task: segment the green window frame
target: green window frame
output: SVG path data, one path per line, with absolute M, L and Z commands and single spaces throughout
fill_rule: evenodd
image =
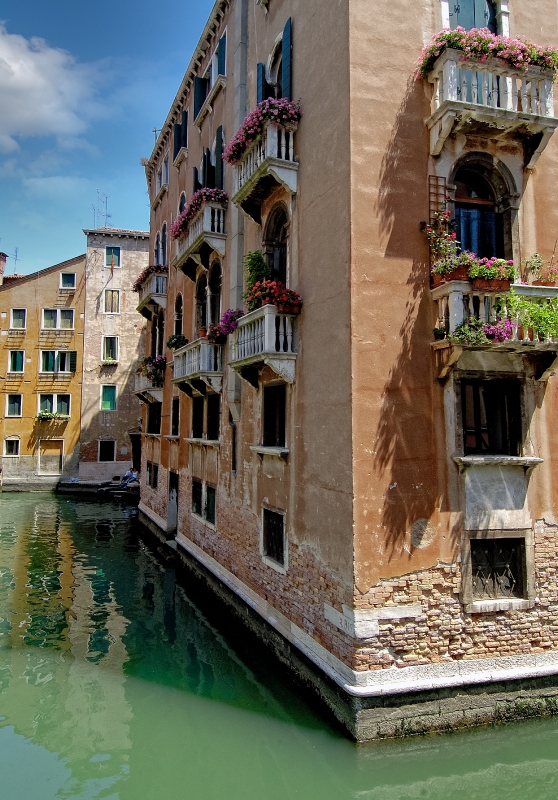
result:
M 101 411 L 115 411 L 117 406 L 116 385 L 103 385 L 101 388 Z
M 7 398 L 6 417 L 22 417 L 22 394 L 8 394 Z
M 24 350 L 12 350 L 9 354 L 9 372 L 14 373 L 23 373 L 24 369 Z

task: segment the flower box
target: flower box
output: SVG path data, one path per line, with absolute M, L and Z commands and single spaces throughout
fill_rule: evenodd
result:
M 505 292 L 509 291 L 511 284 L 511 280 L 505 279 L 490 279 L 477 277 L 472 279 L 472 287 L 474 291 L 489 291 L 493 292 L 497 291 L 501 292 Z
M 433 289 L 449 281 L 469 281 L 468 272 L 468 267 L 462 266 L 444 275 L 437 273 L 432 273 L 432 281 Z

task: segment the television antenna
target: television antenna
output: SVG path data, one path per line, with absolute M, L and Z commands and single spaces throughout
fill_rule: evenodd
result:
M 97 189 L 97 205 L 93 206 L 94 210 L 94 216 L 95 228 L 98 222 L 105 222 L 101 227 L 111 227 L 110 222 L 112 215 L 108 213 L 108 196 Z

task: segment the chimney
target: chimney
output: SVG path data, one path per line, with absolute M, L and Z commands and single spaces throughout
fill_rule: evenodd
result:
M 5 253 L 0 251 L 0 286 L 3 284 L 5 267 L 6 265 L 6 260 L 9 256 Z

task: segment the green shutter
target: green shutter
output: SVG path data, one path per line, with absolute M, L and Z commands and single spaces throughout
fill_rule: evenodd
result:
M 222 126 L 218 126 L 216 134 L 215 161 L 215 187 L 222 190 L 224 186 L 224 173 L 223 150 L 223 130 Z
M 193 167 L 193 191 L 194 193 L 199 190 L 202 186 L 199 177 L 198 167 Z
M 106 385 L 102 387 L 101 410 L 108 411 L 116 410 L 116 386 L 110 385 Z
M 10 358 L 10 372 L 23 372 L 24 358 L 24 351 L 11 351 Z
M 77 351 L 69 351 L 68 356 L 69 354 L 69 372 L 75 373 L 76 372 L 77 362 Z
M 283 31 L 282 46 L 282 95 L 290 100 L 292 99 L 292 23 L 290 17 L 286 23 Z
M 42 372 L 54 372 L 56 363 L 56 351 L 43 351 L 42 356 Z
M 182 137 L 181 146 L 187 149 L 188 145 L 188 112 L 183 110 L 181 120 L 181 127 Z
M 207 96 L 208 88 L 208 82 L 206 78 L 195 77 L 194 82 L 194 120 L 198 115 Z
M 226 74 L 226 34 L 219 40 L 218 51 L 218 74 L 225 76 Z
M 265 98 L 265 87 L 266 83 L 265 76 L 265 65 L 262 63 L 257 63 L 257 103 L 262 102 Z
M 176 123 L 174 126 L 173 147 L 173 161 L 175 160 L 181 148 L 182 136 L 182 128 L 180 123 Z

